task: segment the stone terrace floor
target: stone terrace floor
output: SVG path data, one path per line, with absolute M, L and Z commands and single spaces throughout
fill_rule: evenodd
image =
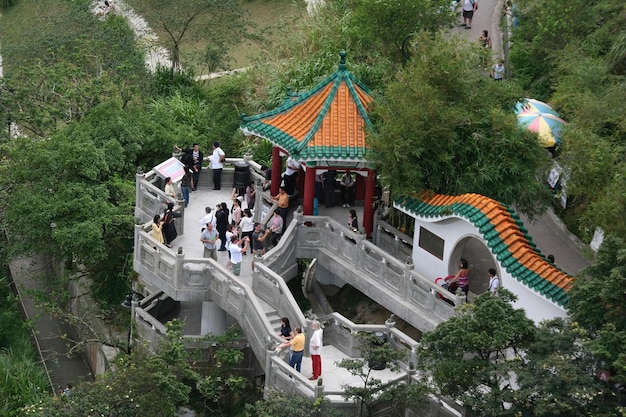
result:
M 202 226 L 200 222 L 205 213 L 205 207 L 211 207 L 213 213 L 216 205 L 222 202 L 226 202 L 230 209 L 232 188 L 228 184 L 218 191 L 214 191 L 205 186 L 191 193 L 189 205 L 186 209 L 185 214 L 184 234 L 180 235 L 173 243 L 173 248 L 182 247 L 186 257 L 198 258 L 203 256 L 203 247 L 199 239 Z M 326 391 L 341 391 L 343 383 L 356 386 L 362 385 L 362 381 L 357 377 L 351 375 L 344 369 L 336 367 L 336 363 L 347 356 L 332 346 L 324 346 L 322 354 L 322 362 L 323 370 L 322 375 Z M 185 322 L 185 334 L 200 334 L 202 303 L 181 303 L 180 316 Z M 349 208 L 342 208 L 340 203 L 334 207 L 326 208 L 322 204 L 319 208 L 319 215 L 331 217 L 339 222 L 347 224 Z M 240 279 L 250 285 L 252 280 L 251 273 L 252 256 L 249 254 L 243 257 Z M 372 371 L 372 377 L 385 381 L 399 377 L 401 374 L 386 370 Z M 302 364 L 301 374 L 307 378 L 311 375 L 311 358 L 305 357 Z M 227 252 L 218 252 L 218 260 L 220 264 L 226 265 L 228 258 Z M 357 211 L 360 225 L 362 223 L 363 206 L 352 207 Z M 316 381 L 306 381 L 312 385 Z M 206 171 L 201 175 L 207 175 Z M 300 382 L 294 381 L 295 385 Z M 243 207 L 247 207 L 244 202 Z

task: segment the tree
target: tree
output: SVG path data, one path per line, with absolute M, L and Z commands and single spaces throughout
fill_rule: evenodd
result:
M 515 409 L 509 405 L 515 403 L 516 395 L 515 375 L 524 368 L 523 355 L 535 338 L 536 330 L 534 323 L 526 317 L 524 310 L 513 308 L 512 303 L 516 296 L 503 288 L 497 298 L 486 293 L 476 298 L 473 304 L 466 304 L 459 311 L 458 315 L 438 325 L 436 329 L 423 335 L 418 355 L 418 366 L 432 377 L 432 389 L 460 401 L 468 408 L 479 415 L 486 417 L 494 417 L 515 416 Z
M 347 16 L 346 23 L 346 31 L 353 40 L 358 40 L 361 45 L 376 49 L 391 56 L 397 63 L 402 60 L 407 40 L 414 32 L 424 32 L 435 33 L 453 25 L 458 18 L 457 13 L 447 0 L 441 0 L 431 1 L 427 0 L 413 1 L 408 0 L 396 1 L 388 1 L 364 0 L 352 1 L 348 0 L 344 2 L 351 11 Z
M 362 382 L 362 386 L 353 386 L 346 384 L 342 384 L 345 398 L 356 402 L 359 406 L 359 416 L 371 415 L 373 405 L 377 402 L 387 402 L 398 415 L 403 415 L 407 407 L 417 407 L 424 403 L 425 388 L 416 382 L 409 381 L 386 383 L 373 376 L 372 370 L 380 366 L 386 367 L 395 372 L 399 371 L 398 361 L 405 357 L 405 352 L 394 349 L 390 344 L 383 341 L 374 333 L 359 333 L 359 350 L 362 357 L 342 359 L 336 366 L 345 369 L 353 375 L 358 377 Z
M 103 21 L 96 19 L 90 11 L 91 1 L 80 0 L 75 2 L 65 2 L 57 7 L 43 4 L 37 24 L 13 28 L 8 42 L 3 42 L 2 52 L 4 56 L 6 85 L 0 88 L 0 108 L 4 107 L 10 120 L 16 123 L 21 132 L 31 137 L 48 137 L 57 129 L 75 120 L 80 120 L 91 108 L 110 99 L 119 100 L 123 107 L 130 102 L 145 88 L 146 72 L 142 52 L 138 50 L 133 33 L 125 19 L 117 15 Z M 57 27 L 68 29 L 59 35 Z
M 245 26 L 242 20 L 243 15 L 240 2 L 236 0 L 148 0 L 147 5 L 148 9 L 153 13 L 157 21 L 156 26 L 165 33 L 165 38 L 161 41 L 166 43 L 172 64 L 172 74 L 181 68 L 181 51 L 184 41 L 193 36 L 202 38 L 209 42 L 211 51 L 226 51 L 222 46 L 236 43 L 240 40 L 245 32 Z M 218 62 L 224 62 L 223 57 L 219 57 Z
M 585 347 L 591 351 L 596 361 L 596 368 L 604 374 L 604 378 L 610 387 L 618 387 L 626 383 L 626 301 L 623 289 L 626 284 L 626 248 L 622 239 L 607 235 L 597 254 L 596 263 L 583 270 L 579 275 L 572 290 L 568 308 L 573 321 L 578 326 L 587 332 L 587 336 L 584 340 Z M 613 395 L 620 395 L 616 391 Z
M 283 392 L 274 390 L 266 394 L 266 399 L 257 401 L 253 404 L 248 404 L 243 414 L 246 417 L 345 417 L 345 413 L 332 407 L 328 401 L 321 398 L 313 400 L 299 396 L 289 395 Z
M 510 82 L 492 82 L 481 69 L 483 50 L 457 38 L 422 35 L 417 40 L 419 52 L 388 86 L 384 94 L 374 108 L 374 131 L 368 133 L 368 141 L 372 149 L 372 159 L 385 185 L 389 185 L 394 195 L 398 197 L 429 191 L 445 194 L 479 193 L 507 204 L 513 204 L 520 210 L 530 215 L 542 212 L 550 196 L 546 186 L 536 178 L 546 169 L 547 158 L 536 137 L 518 126 L 513 107 L 523 94 Z
M 180 322 L 175 321 L 168 324 L 168 337 L 158 354 L 154 355 L 136 348 L 131 355 L 120 357 L 116 365 L 116 369 L 99 376 L 95 382 L 83 382 L 73 388 L 71 397 L 63 396 L 59 399 L 51 397 L 46 401 L 25 407 L 23 415 L 37 417 L 82 417 L 90 415 L 98 415 L 124 417 L 133 417 L 174 416 L 179 406 L 189 402 L 189 394 L 197 376 L 190 367 L 182 338 L 182 326 Z
M 212 415 L 229 416 L 236 415 L 235 410 L 241 406 L 242 395 L 248 387 L 249 383 L 246 378 L 236 373 L 236 368 L 244 358 L 244 353 L 236 346 L 232 346 L 234 341 L 240 337 L 239 331 L 234 328 L 229 328 L 223 335 L 209 335 L 205 338 L 210 342 L 213 359 L 208 370 L 208 374 L 199 379 L 196 387 L 203 398 L 205 407 Z
M 573 327 L 567 320 L 557 318 L 544 322 L 539 326 L 535 339 L 526 352 L 524 358 L 525 366 L 516 375 L 519 387 L 514 394 L 514 407 L 529 416 L 564 416 L 573 417 L 610 415 L 604 395 L 605 388 L 595 376 L 596 364 L 589 350 L 581 343 L 585 337 L 585 332 L 578 327 Z
M 626 199 L 621 191 L 624 187 L 624 144 L 626 140 L 623 104 L 626 100 L 624 85 L 626 70 L 624 39 L 624 3 L 605 1 L 588 2 L 580 0 L 564 2 L 557 0 L 523 1 L 515 2 L 516 23 L 513 32 L 510 67 L 513 75 L 532 97 L 551 103 L 568 124 L 561 133 L 562 143 L 557 152 L 559 163 L 570 172 L 565 191 L 568 197 L 568 205 L 563 217 L 571 220 L 569 224 L 579 236 L 589 240 L 598 225 L 610 234 L 623 235 L 626 229 L 623 213 L 626 206 Z
M 9 191 L 4 202 L 6 228 L 11 237 L 12 254 L 42 254 L 61 261 L 75 260 L 91 273 L 95 287 L 100 289 L 98 300 L 117 304 L 128 289 L 129 257 L 133 242 L 135 173 L 137 166 L 152 167 L 163 160 L 180 136 L 189 136 L 188 128 L 164 117 L 156 121 L 139 106 L 122 109 L 120 102 L 110 101 L 94 108 L 79 122 L 59 131 L 48 140 L 36 140 L 22 137 L 14 139 L 8 146 L 7 158 L 2 166 L 1 188 Z

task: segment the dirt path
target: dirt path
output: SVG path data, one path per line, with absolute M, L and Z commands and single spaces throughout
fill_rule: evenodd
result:
M 147 22 L 122 0 L 109 1 L 113 6 L 111 13 L 119 14 L 127 19 L 137 38 L 137 42 L 145 49 L 146 54 L 146 58 L 145 62 L 150 71 L 154 72 L 158 66 L 171 67 L 171 61 L 169 57 L 169 52 L 164 48 L 158 45 L 158 38 L 155 32 L 148 26 Z M 103 1 L 93 1 L 92 12 L 97 15 L 101 14 Z

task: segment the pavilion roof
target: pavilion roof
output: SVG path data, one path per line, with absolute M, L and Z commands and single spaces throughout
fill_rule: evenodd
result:
M 275 109 L 255 116 L 242 115 L 240 127 L 246 135 L 255 135 L 267 139 L 299 161 L 303 161 L 310 166 L 337 166 L 362 167 L 366 165 L 370 149 L 366 143 L 365 129 L 373 127 L 366 111 L 373 101 L 369 89 L 345 68 L 345 51 L 341 51 L 338 70 L 311 90 L 297 94 L 289 93 L 283 103 Z
M 476 194 L 465 194 L 457 196 L 451 196 L 436 194 L 425 194 L 421 198 L 411 197 L 400 199 L 395 203 L 407 212 L 422 218 L 445 218 L 453 216 L 462 217 L 474 225 L 483 236 L 487 245 L 502 267 L 515 279 L 524 285 L 559 305 L 565 307 L 569 300 L 569 292 L 573 284 L 573 278 L 548 261 L 535 245 L 519 217 L 513 209 L 488 197 Z

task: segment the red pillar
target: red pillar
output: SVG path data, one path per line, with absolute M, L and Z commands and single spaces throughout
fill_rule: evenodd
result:
M 316 168 L 312 167 L 307 167 L 305 174 L 304 185 L 304 191 L 303 214 L 306 215 L 312 215 L 313 213 L 314 202 L 315 194 L 315 185 Z
M 375 186 L 376 182 L 376 170 L 368 170 L 368 175 L 366 179 L 365 190 L 364 206 L 363 215 L 363 225 L 368 239 L 371 238 L 371 234 L 373 226 L 373 218 L 374 212 L 373 207 Z
M 272 149 L 272 175 L 270 193 L 273 197 L 274 196 L 278 195 L 279 189 L 281 183 L 282 165 L 282 158 L 280 155 L 280 148 L 274 146 Z

